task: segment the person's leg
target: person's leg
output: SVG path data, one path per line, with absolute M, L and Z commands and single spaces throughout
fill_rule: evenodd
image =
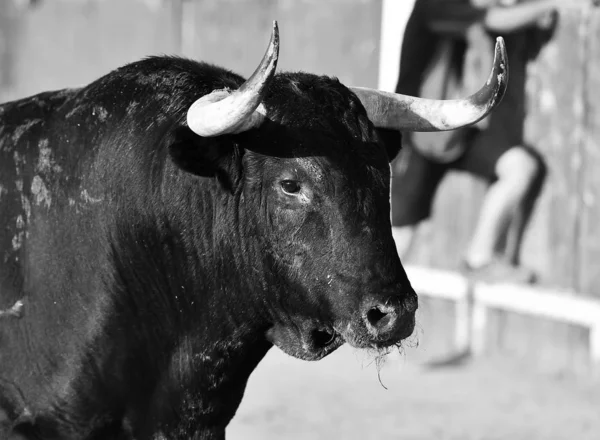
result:
M 503 245 L 502 253 L 506 261 L 513 265 L 520 265 L 520 256 L 524 232 L 531 218 L 532 212 L 541 192 L 544 182 L 546 174 L 546 166 L 540 154 L 530 148 L 525 147 L 536 161 L 538 165 L 538 172 L 523 200 L 522 203 L 517 206 L 517 210 L 512 218 L 507 231 Z
M 538 160 L 532 154 L 522 147 L 513 147 L 505 152 L 497 161 L 495 169 L 497 180 L 490 185 L 482 205 L 480 215 L 473 234 L 470 245 L 465 254 L 465 260 L 468 265 L 476 268 L 490 263 L 494 258 L 495 247 L 500 237 L 513 219 L 518 220 L 515 224 L 516 228 L 513 238 L 521 238 L 523 229 L 527 222 L 526 214 L 523 209 L 527 196 L 540 174 L 541 169 Z M 521 245 L 513 242 L 512 247 L 514 253 Z
M 391 197 L 391 218 L 393 235 L 400 258 L 403 262 L 408 256 L 413 244 L 417 226 L 420 222 L 430 216 L 433 198 L 437 187 L 446 170 L 446 166 L 434 163 L 423 156 L 411 147 L 407 146 L 403 148 L 398 157 L 392 164 Z
M 516 266 L 524 229 L 530 216 L 534 200 L 528 200 L 538 195 L 544 173 L 544 166 L 540 156 L 532 149 L 520 146 L 511 146 L 510 142 L 503 131 L 493 132 L 489 129 L 475 133 L 469 141 L 469 147 L 463 156 L 451 166 L 481 177 L 491 183 L 485 196 L 469 245 L 464 254 L 465 269 L 472 275 L 488 279 L 501 279 L 522 282 L 532 282 L 535 278 L 532 272 Z M 499 248 L 503 249 L 504 258 L 499 258 L 497 252 Z M 512 230 L 507 235 L 509 224 Z

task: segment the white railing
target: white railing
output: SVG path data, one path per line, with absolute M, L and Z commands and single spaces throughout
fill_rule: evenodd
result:
M 428 296 L 454 301 L 455 305 L 455 343 L 457 348 L 461 350 L 468 348 L 475 354 L 484 350 L 488 310 L 496 309 L 545 318 L 584 327 L 589 329 L 589 355 L 591 363 L 600 366 L 600 301 L 575 295 L 571 292 L 559 291 L 532 286 L 499 283 L 491 284 L 480 282 L 471 282 L 459 273 L 424 267 L 409 265 L 405 267 L 412 285 L 419 295 Z

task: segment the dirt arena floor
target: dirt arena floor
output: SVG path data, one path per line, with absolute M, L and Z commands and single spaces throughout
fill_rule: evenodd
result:
M 369 356 L 345 346 L 324 360 L 312 363 L 290 358 L 277 349 L 272 349 L 251 377 L 245 398 L 227 432 L 228 440 L 279 439 L 322 439 L 497 440 L 600 440 L 600 386 L 598 382 L 570 375 L 540 374 L 506 359 L 480 359 L 457 366 L 430 369 L 426 367 L 412 348 L 404 356 L 392 355 L 381 369 L 380 377 L 387 390 L 380 384 L 376 367 Z

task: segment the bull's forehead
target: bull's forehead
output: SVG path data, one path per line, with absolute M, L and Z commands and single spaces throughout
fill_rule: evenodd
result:
M 319 166 L 319 165 L 315 159 L 311 159 L 303 157 L 294 158 L 294 162 L 317 182 L 322 182 L 325 174 L 323 167 Z
M 275 75 L 264 100 L 268 112 L 269 118 L 286 126 L 311 130 L 318 132 L 332 132 L 337 136 L 347 136 L 364 139 L 369 136 L 369 124 L 367 114 L 357 96 L 336 78 L 311 74 L 303 72 L 286 72 Z

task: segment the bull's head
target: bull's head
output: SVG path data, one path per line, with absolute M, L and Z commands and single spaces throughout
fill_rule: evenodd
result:
M 236 156 L 237 168 L 242 169 L 238 194 L 246 212 L 253 212 L 245 221 L 255 221 L 266 270 L 271 281 L 263 286 L 268 299 L 261 301 L 263 316 L 267 316 L 266 337 L 289 354 L 306 359 L 319 359 L 347 341 L 355 347 L 379 349 L 396 345 L 413 332 L 417 299 L 399 259 L 391 233 L 390 214 L 390 163 L 400 148 L 399 135 L 394 142 L 384 142 L 384 138 L 394 132 L 451 130 L 475 123 L 485 117 L 501 100 L 507 84 L 507 63 L 503 40 L 497 41 L 493 71 L 482 89 L 466 99 L 440 101 L 423 99 L 363 88 L 347 88 L 334 79 L 306 74 L 274 74 L 278 56 L 278 32 L 275 24 L 268 50 L 254 74 L 236 90 L 217 90 L 199 99 L 188 109 L 187 122 L 190 129 L 203 138 L 232 134 L 244 151 Z

